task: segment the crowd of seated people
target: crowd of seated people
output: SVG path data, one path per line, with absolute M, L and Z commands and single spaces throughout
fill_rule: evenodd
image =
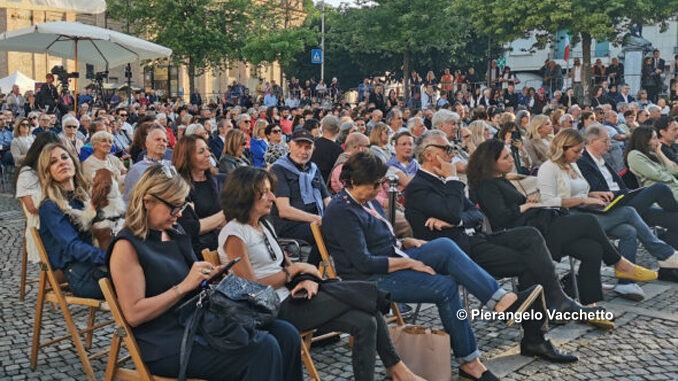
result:
M 454 314 L 464 307 L 457 287 L 461 285 L 488 310 L 496 312 L 604 312 L 601 266 L 613 266 L 617 283 L 611 292 L 637 302 L 645 297 L 641 284 L 657 279 L 678 282 L 678 121 L 658 106 L 622 103 L 580 107 L 572 102 L 541 102 L 542 109 L 495 105 L 471 105 L 459 100 L 432 103 L 426 110 L 401 105 L 395 96 L 386 115 L 368 99 L 354 107 L 344 102 L 330 109 L 314 104 L 296 107 L 204 105 L 199 108 L 178 101 L 133 103 L 110 110 L 96 108 L 67 112 L 61 119 L 38 111 L 15 121 L 11 153 L 16 156 L 16 197 L 21 201 L 30 227 L 38 227 L 52 267 L 62 272 L 75 296 L 102 298 L 97 279 L 111 277 L 124 314 L 140 344 L 142 356 L 154 375 L 177 377 L 183 327 L 174 307 L 194 295 L 200 283 L 221 268 L 202 260 L 202 250 L 218 251 L 222 264 L 236 258 L 243 259 L 231 271 L 239 277 L 274 287 L 282 305 L 276 321 L 261 329 L 262 340 L 246 350 L 220 352 L 198 339 L 193 344 L 187 376 L 206 379 L 301 380 L 300 332 L 316 328 L 353 334 L 353 378 L 372 381 L 377 353 L 394 380 L 418 379 L 399 358 L 380 310 L 355 308 L 355 302 L 338 299 L 322 286 L 317 266 L 321 259 L 310 224 L 320 225 L 329 251 L 345 290 L 369 305 L 376 291 L 388 292 L 393 302 L 435 304 L 463 380 L 494 380 L 498 378 L 483 363 L 471 322 Z M 91 202 L 99 169 L 108 169 L 120 185 L 120 202 L 127 206 L 124 229 L 111 233 L 110 246 L 93 239 L 94 226 L 103 212 Z M 577 355 L 556 347 L 549 337 L 544 320 L 521 320 L 520 354 L 558 363 L 577 362 Z M 277 242 L 279 237 L 295 239 L 310 251 L 308 258 L 290 260 Z M 555 265 L 567 255 L 579 260 L 577 274 L 559 274 Z M 653 270 L 637 265 L 641 245 L 656 262 Z M 614 321 L 598 318 L 577 319 L 601 328 L 614 329 Z M 517 292 L 506 291 L 497 281 L 508 276 L 518 278 Z M 27 252 L 32 261 L 38 262 L 34 241 L 27 235 Z M 623 195 L 609 211 L 600 210 Z M 398 195 L 390 200 L 388 190 L 396 188 Z M 543 290 L 544 304 L 536 302 Z M 266 367 L 256 361 L 267 358 Z

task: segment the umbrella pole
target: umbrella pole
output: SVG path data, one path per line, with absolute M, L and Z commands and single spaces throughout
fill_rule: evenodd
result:
M 78 89 L 78 77 L 74 77 L 74 111 L 77 116 L 78 93 L 77 95 Z M 78 68 L 78 39 L 75 39 L 75 72 L 79 73 Z

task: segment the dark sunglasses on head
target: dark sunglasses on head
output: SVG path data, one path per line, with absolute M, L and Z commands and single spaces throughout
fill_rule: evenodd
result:
M 426 149 L 430 147 L 438 148 L 439 149 L 444 150 L 447 155 L 453 154 L 455 149 L 453 145 L 444 145 L 430 144 L 425 147 L 425 149 Z
M 165 200 L 154 194 L 151 194 L 152 198 L 153 197 L 167 206 L 170 210 L 170 214 L 171 216 L 175 216 L 180 213 L 184 211 L 188 204 L 187 202 L 183 202 L 182 204 L 178 205 L 172 204 Z

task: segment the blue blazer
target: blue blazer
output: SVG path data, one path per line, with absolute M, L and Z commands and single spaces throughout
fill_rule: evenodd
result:
M 396 240 L 386 224 L 368 212 L 359 204 L 344 189 L 335 195 L 325 210 L 322 221 L 322 228 L 325 242 L 330 254 L 333 258 L 338 275 L 347 280 L 356 280 L 365 279 L 374 274 L 388 274 L 388 257 L 397 257 L 394 248 Z M 384 217 L 384 211 L 376 201 L 370 201 L 376 210 Z
M 225 144 L 218 135 L 214 134 L 211 134 L 209 138 L 208 145 L 209 149 L 216 158 L 218 160 L 221 156 L 223 151 L 224 145 Z

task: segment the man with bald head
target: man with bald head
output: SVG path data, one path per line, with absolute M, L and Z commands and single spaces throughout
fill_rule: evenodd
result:
M 158 164 L 171 165 L 171 161 L 164 159 L 168 148 L 168 140 L 165 128 L 156 126 L 149 131 L 145 141 L 146 153 L 143 159 L 133 165 L 129 170 L 125 178 L 123 199 L 128 204 L 133 187 L 143 174 L 150 166 Z
M 330 174 L 330 177 L 328 182 L 329 188 L 333 193 L 336 193 L 343 189 L 344 185 L 339 179 L 343 165 L 350 157 L 352 155 L 359 152 L 368 152 L 370 144 L 369 139 L 363 134 L 359 132 L 353 132 L 347 136 L 345 143 L 345 151 L 339 155 Z

